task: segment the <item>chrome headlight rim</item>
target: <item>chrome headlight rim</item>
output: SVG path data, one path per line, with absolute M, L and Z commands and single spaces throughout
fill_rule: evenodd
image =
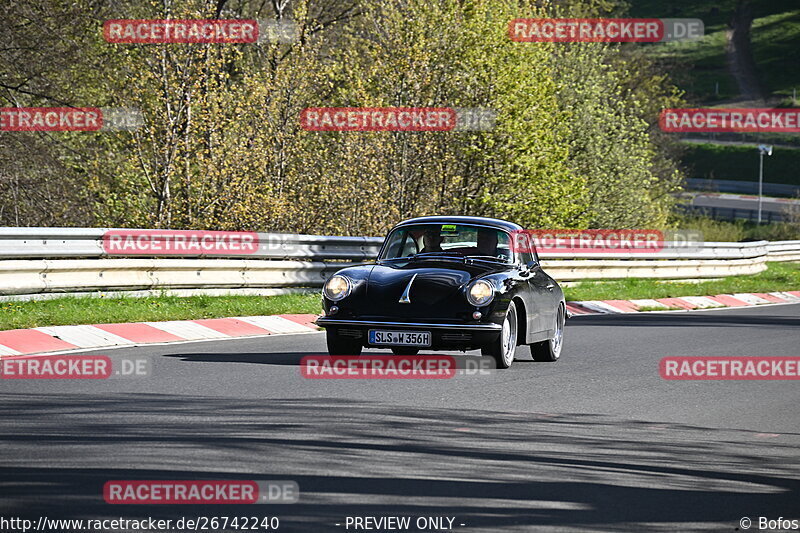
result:
M 495 296 L 495 289 L 492 283 L 486 280 L 480 279 L 470 284 L 467 288 L 466 293 L 466 298 L 470 304 L 476 307 L 484 307 L 490 304 L 493 300 Z M 476 298 L 472 290 L 479 286 L 484 287 L 488 290 L 488 296 L 484 296 L 483 298 Z
M 336 274 L 338 275 L 331 276 L 325 283 L 323 287 L 323 296 L 333 302 L 338 302 L 349 296 L 352 291 L 353 283 L 347 276 Z M 344 281 L 346 285 L 345 290 L 336 295 L 332 294 L 329 289 L 329 284 L 336 279 L 340 279 Z

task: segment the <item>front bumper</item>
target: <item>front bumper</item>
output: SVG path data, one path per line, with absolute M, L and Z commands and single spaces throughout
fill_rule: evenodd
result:
M 431 332 L 431 347 L 422 349 L 450 349 L 467 350 L 476 349 L 495 340 L 502 330 L 502 325 L 493 323 L 463 324 L 456 324 L 421 322 L 402 322 L 375 320 L 338 319 L 326 317 L 317 318 L 316 324 L 340 336 L 360 340 L 363 346 L 379 348 L 389 348 L 385 345 L 369 345 L 367 330 L 374 329 L 403 330 L 427 330 Z

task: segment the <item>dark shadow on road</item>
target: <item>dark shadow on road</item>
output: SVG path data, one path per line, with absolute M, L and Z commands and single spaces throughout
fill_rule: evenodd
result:
M 285 366 L 300 366 L 304 356 L 327 356 L 327 353 L 313 352 L 272 352 L 228 353 L 210 352 L 208 353 L 190 353 L 166 354 L 162 357 L 178 359 L 189 362 L 214 362 L 259 364 Z M 445 351 L 437 352 L 418 353 L 418 357 L 433 357 L 450 356 L 456 358 L 456 364 L 463 366 L 464 362 L 468 360 L 475 362 L 490 362 L 490 358 L 477 355 L 470 355 Z M 392 358 L 393 354 L 387 351 L 381 351 L 365 350 L 361 355 L 368 356 Z M 528 354 L 527 361 L 522 348 L 514 362 L 529 363 L 533 362 Z
M 800 466 L 797 435 L 766 441 L 749 432 L 623 420 L 588 414 L 530 414 L 406 407 L 334 399 L 256 400 L 136 394 L 80 395 L 46 395 L 0 394 L 0 515 L 57 518 L 240 515 L 278 515 L 282 521 L 281 531 L 337 531 L 345 516 L 455 516 L 472 531 L 525 530 L 538 526 L 601 530 L 686 529 L 688 524 L 734 528 L 741 516 L 792 516 L 800 496 Z M 125 479 L 290 479 L 300 484 L 300 503 L 289 506 L 112 506 L 101 499 L 104 482 Z

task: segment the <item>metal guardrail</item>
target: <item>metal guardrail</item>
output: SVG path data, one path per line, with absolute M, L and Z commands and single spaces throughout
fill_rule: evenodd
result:
M 709 217 L 718 220 L 727 220 L 732 221 L 737 220 L 758 221 L 758 209 L 736 208 L 710 206 L 686 205 L 676 206 L 685 213 L 691 215 Z M 762 210 L 762 222 L 767 223 L 780 222 L 785 221 L 786 217 L 783 213 L 770 210 Z
M 688 178 L 686 181 L 687 188 L 691 190 L 708 191 L 729 193 L 752 194 L 758 194 L 759 185 L 757 181 L 721 180 L 714 179 Z M 800 186 L 765 182 L 762 185 L 762 191 L 765 196 L 777 196 L 794 197 L 800 195 Z
M 257 247 L 245 256 L 240 253 L 205 254 L 198 252 L 166 255 L 156 252 L 118 257 L 112 257 L 104 246 L 103 237 L 110 230 L 99 228 L 0 228 L 0 299 L 31 295 L 82 294 L 113 291 L 174 291 L 178 293 L 212 293 L 262 290 L 268 292 L 306 287 L 320 287 L 331 274 L 343 266 L 371 260 L 376 256 L 383 239 L 379 237 L 336 237 L 290 234 L 258 233 Z M 619 279 L 629 277 L 669 279 L 693 279 L 757 273 L 766 269 L 766 261 L 800 261 L 800 241 L 760 242 L 745 243 L 706 243 L 690 248 L 667 244 L 664 250 L 648 253 L 544 252 L 540 254 L 546 271 L 559 281 L 574 281 L 590 279 Z
M 800 241 L 772 241 L 767 243 L 767 257 L 769 261 L 800 261 Z
M 19 258 L 101 258 L 119 256 L 131 256 L 142 257 L 142 254 L 109 254 L 103 247 L 103 236 L 111 231 L 124 232 L 124 229 L 99 228 L 24 228 L 2 227 L 0 231 L 0 259 Z M 326 236 L 268 233 L 257 233 L 258 249 L 253 253 L 246 254 L 247 258 L 270 259 L 336 259 L 358 261 L 364 261 L 375 257 L 382 242 L 381 237 L 362 237 Z M 208 258 L 243 258 L 241 253 L 187 253 L 179 254 L 183 257 Z M 218 232 L 194 232 L 200 234 L 213 234 Z M 153 253 L 144 256 L 153 257 L 160 255 Z
M 757 258 L 763 256 L 767 253 L 767 241 L 755 241 L 738 243 L 726 242 L 680 243 L 665 242 L 662 250 L 651 252 L 609 252 L 603 253 L 591 251 L 585 251 L 573 253 L 539 251 L 538 255 L 544 260 L 553 259 L 576 260 L 591 259 L 640 260 L 711 260 L 715 259 L 726 260 Z M 800 251 L 800 241 L 797 241 L 797 246 Z

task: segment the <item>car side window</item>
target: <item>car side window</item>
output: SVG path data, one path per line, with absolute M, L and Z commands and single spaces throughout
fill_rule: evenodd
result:
M 388 243 L 386 247 L 385 257 L 395 257 L 399 256 L 400 251 L 403 246 L 404 240 L 404 236 L 402 232 L 396 232 L 390 236 Z
M 389 237 L 389 241 L 387 245 L 384 257 L 392 258 L 401 257 L 407 257 L 416 254 L 419 250 L 416 242 L 410 232 L 401 230 L 396 232 Z
M 407 237 L 405 240 L 405 244 L 403 248 L 400 257 L 406 257 L 411 256 L 419 252 L 419 247 L 417 243 L 411 234 L 407 232 Z
M 502 232 L 498 232 L 498 243 L 496 249 L 495 255 L 499 258 L 507 262 L 512 261 L 513 255 L 510 244 L 510 240 L 508 235 Z
M 534 249 L 529 251 L 522 251 L 518 252 L 519 259 L 522 265 L 528 265 L 531 261 L 539 265 L 539 259 Z

